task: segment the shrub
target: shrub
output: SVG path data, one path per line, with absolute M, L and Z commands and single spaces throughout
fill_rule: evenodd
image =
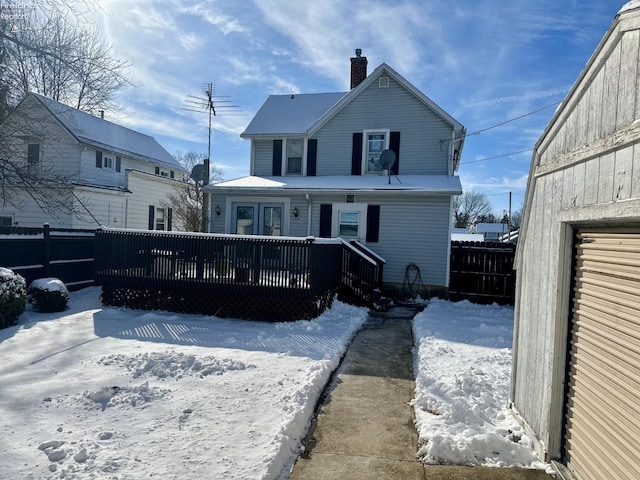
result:
M 15 274 L 12 270 L 0 267 L 0 329 L 17 324 L 20 315 L 25 311 L 27 300 L 26 281 L 22 276 Z
M 59 312 L 66 309 L 69 297 L 68 291 L 63 282 L 55 278 L 44 278 L 35 280 L 30 285 L 27 292 L 29 296 L 29 302 L 36 311 L 43 312 Z

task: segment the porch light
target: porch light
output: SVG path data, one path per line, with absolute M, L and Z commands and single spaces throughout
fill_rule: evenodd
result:
M 221 210 L 219 206 L 216 206 L 215 211 L 216 215 L 219 216 L 221 215 Z
M 293 212 L 294 217 L 296 217 L 297 218 L 299 214 L 297 207 L 294 207 Z

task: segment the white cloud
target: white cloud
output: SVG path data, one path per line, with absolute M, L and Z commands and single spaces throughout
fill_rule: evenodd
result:
M 195 16 L 216 27 L 225 35 L 235 32 L 246 32 L 248 29 L 244 26 L 235 18 L 223 13 L 217 12 L 211 2 L 201 3 L 194 5 L 190 2 L 186 2 L 188 6 L 181 6 L 178 8 L 178 12 L 185 13 Z

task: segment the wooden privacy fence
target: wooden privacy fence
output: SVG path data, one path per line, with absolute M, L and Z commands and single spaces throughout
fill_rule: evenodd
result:
M 102 285 L 103 304 L 142 309 L 155 309 L 241 318 L 273 320 L 290 320 L 315 317 L 330 305 L 335 294 L 341 289 L 346 296 L 355 295 L 370 304 L 378 286 L 378 273 L 375 260 L 368 259 L 355 248 L 338 239 L 250 236 L 101 229 L 96 233 L 96 281 Z
M 0 227 L 0 266 L 10 269 L 24 277 L 28 284 L 35 279 L 49 277 L 55 277 L 64 282 L 68 289 L 74 290 L 94 284 L 95 230 L 79 230 L 51 228 L 46 224 L 41 228 L 7 227 Z
M 515 273 L 513 266 L 516 245 L 506 243 L 472 242 L 463 242 L 453 241 L 451 245 L 449 298 L 455 301 L 467 299 L 476 303 L 494 303 L 513 305 L 515 297 Z

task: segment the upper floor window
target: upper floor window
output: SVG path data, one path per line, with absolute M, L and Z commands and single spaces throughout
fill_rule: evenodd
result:
M 165 214 L 165 210 L 164 208 L 156 207 L 155 222 L 155 230 L 162 230 L 162 231 L 166 230 Z
M 101 151 L 96 151 L 95 159 L 95 163 L 96 167 L 117 172 L 121 172 L 121 166 L 122 160 L 120 156 L 111 156 L 110 154 L 106 154 Z
M 169 171 L 161 169 L 160 167 L 155 167 L 155 174 L 165 177 L 175 178 L 175 173 L 173 170 Z
M 383 170 L 379 162 L 381 153 L 385 150 L 389 148 L 389 130 L 371 130 L 369 131 L 365 131 L 363 137 L 364 143 L 363 147 L 364 159 L 365 164 L 364 169 L 365 173 L 379 173 Z
M 286 174 L 290 175 L 303 174 L 303 167 L 304 145 L 303 139 L 299 138 L 300 139 L 286 139 Z
M 39 168 L 40 162 L 40 143 L 29 143 L 27 150 L 27 167 L 29 171 L 33 171 Z

